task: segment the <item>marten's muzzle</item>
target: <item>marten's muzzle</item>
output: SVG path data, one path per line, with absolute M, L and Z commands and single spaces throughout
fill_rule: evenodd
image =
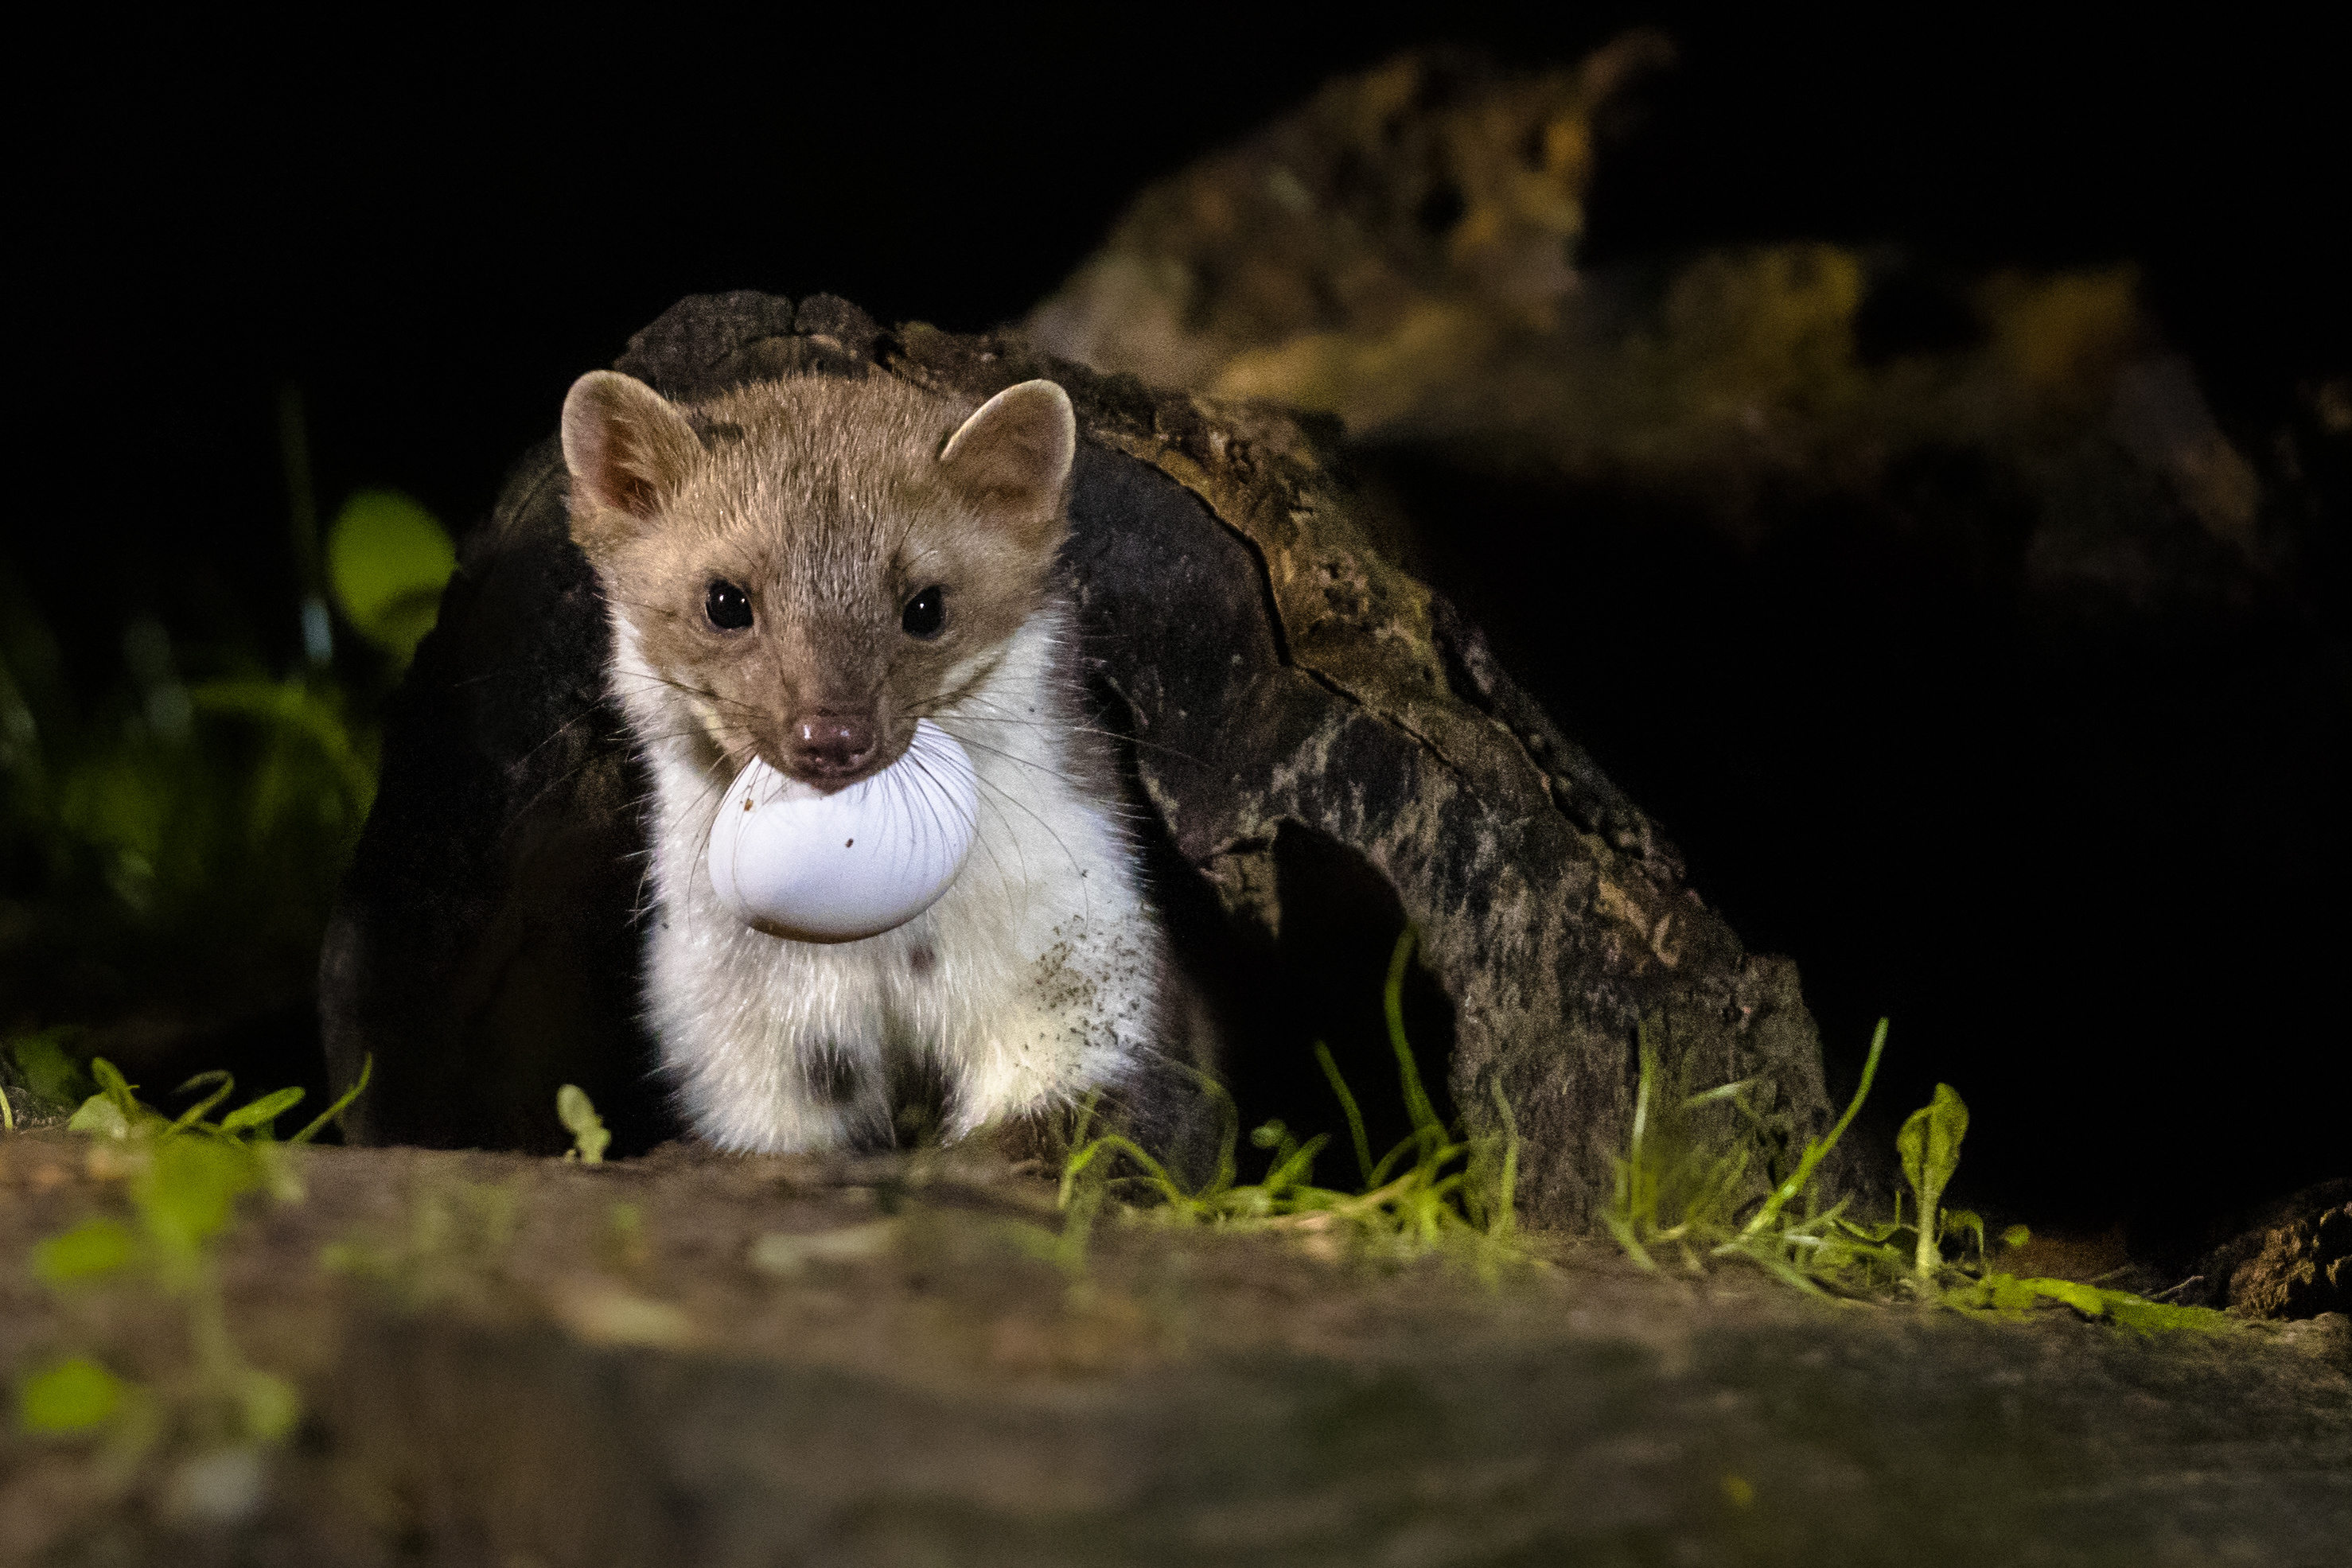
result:
M 803 712 L 787 726 L 782 756 L 778 759 L 782 772 L 831 792 L 880 770 L 889 759 L 878 756 L 878 730 L 872 715 L 821 706 Z

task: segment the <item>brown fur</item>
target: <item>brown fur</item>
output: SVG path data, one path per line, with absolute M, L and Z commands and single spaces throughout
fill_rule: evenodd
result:
M 783 773 L 810 777 L 793 744 L 793 727 L 819 716 L 871 724 L 877 742 L 855 770 L 811 779 L 830 789 L 882 770 L 904 754 L 917 721 L 988 674 L 995 651 L 1045 603 L 1050 569 L 1065 530 L 1064 493 L 1072 454 L 1066 399 L 1044 382 L 1012 389 L 972 416 L 893 380 L 808 378 L 751 385 L 688 413 L 629 377 L 601 371 L 583 378 L 565 404 L 562 440 L 573 480 L 571 530 L 640 640 L 646 664 L 680 687 L 730 772 L 756 754 Z M 907 601 L 934 583 L 946 589 L 946 623 L 929 642 L 908 635 L 900 623 Z M 731 632 L 713 625 L 704 608 L 712 582 L 724 580 L 749 594 L 753 624 Z

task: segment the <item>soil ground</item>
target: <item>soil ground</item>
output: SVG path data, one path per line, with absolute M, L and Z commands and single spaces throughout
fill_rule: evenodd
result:
M 397 1149 L 299 1151 L 299 1202 L 252 1195 L 218 1251 L 230 1330 L 243 1358 L 295 1384 L 305 1411 L 289 1439 L 263 1450 L 222 1447 L 190 1386 L 189 1307 L 130 1273 L 64 1293 L 35 1281 L 30 1249 L 94 1214 L 129 1214 L 121 1180 L 86 1140 L 47 1130 L 0 1141 L 0 1360 L 17 1378 L 65 1354 L 89 1354 L 148 1390 L 161 1436 L 134 1454 L 120 1437 L 0 1437 L 0 1563 L 2334 1563 L 2352 1531 L 2352 1338 L 2342 1317 L 2142 1337 L 2052 1310 L 2009 1320 L 1817 1301 L 1742 1270 L 1696 1280 L 1641 1274 L 1605 1246 L 1536 1237 L 1540 1261 L 1483 1276 L 1464 1260 L 1368 1260 L 1325 1235 L 1284 1238 L 1105 1219 L 1081 1255 L 1063 1247 L 1051 1184 L 988 1156 L 740 1160 L 673 1148 L 597 1168 L 520 1156 Z

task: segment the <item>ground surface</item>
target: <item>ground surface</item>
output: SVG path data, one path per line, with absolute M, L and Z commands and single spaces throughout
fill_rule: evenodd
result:
M 299 1387 L 303 1419 L 255 1465 L 202 1435 L 201 1396 L 186 1391 L 190 1310 L 131 1272 L 64 1293 L 35 1281 L 32 1247 L 94 1214 L 129 1214 L 122 1182 L 82 1139 L 49 1131 L 0 1139 L 0 1356 L 14 1376 L 83 1352 L 152 1391 L 163 1437 L 134 1458 L 115 1438 L 0 1438 L 0 1563 L 2024 1563 L 2321 1564 L 2352 1537 L 2352 1343 L 2342 1320 L 2142 1339 L 2055 1310 L 2014 1322 L 1812 1301 L 1744 1272 L 1697 1282 L 1643 1276 L 1601 1248 L 1548 1245 L 1553 1262 L 1483 1281 L 1460 1262 L 1370 1263 L 1317 1238 L 1277 1239 L 1105 1222 L 1082 1257 L 1057 1255 L 1051 1186 L 990 1162 L 728 1160 L 680 1153 L 597 1169 L 519 1156 L 334 1148 L 299 1154 L 300 1202 L 252 1195 L 219 1253 L 231 1332 L 244 1358 Z

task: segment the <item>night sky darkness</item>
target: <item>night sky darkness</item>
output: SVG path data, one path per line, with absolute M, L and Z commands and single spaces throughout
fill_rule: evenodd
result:
M 1429 37 L 1398 23 L 1291 24 L 1269 37 L 1252 11 L 1156 14 L 1153 35 L 950 33 L 906 23 L 852 35 L 782 13 L 751 30 L 506 44 L 385 31 L 266 67 L 287 39 L 80 36 L 18 62 L 51 98 L 18 114 L 15 236 L 17 498 L 5 543 L 92 687 L 114 679 L 123 619 L 152 609 L 182 634 L 296 646 L 275 411 L 281 384 L 303 389 L 322 507 L 363 485 L 408 490 L 460 529 L 486 513 L 508 463 L 550 432 L 566 386 L 681 294 L 740 287 L 846 295 L 879 317 L 976 330 L 1015 318 L 1073 267 L 1138 189 L 1300 100 L 1322 79 Z M 1598 266 L 1756 239 L 1890 242 L 1958 269 L 2137 261 L 2153 309 L 2242 444 L 2276 427 L 2302 380 L 2347 373 L 2345 93 L 2315 40 L 2233 20 L 2157 33 L 2150 10 L 2104 31 L 2005 22 L 1766 23 L 1601 7 L 1546 26 L 1460 22 L 1451 37 L 1531 64 L 1572 60 L 1633 22 L 1662 26 L 1684 54 L 1601 149 L 1584 258 Z M 2342 894 L 2295 866 L 2344 866 L 2343 840 L 2249 850 L 2243 886 L 2214 871 L 2196 898 L 2259 904 L 2284 946 L 2228 938 L 2203 948 L 2132 895 L 2085 894 L 2116 926 L 2072 969 L 1989 944 L 1983 924 L 2001 908 L 1921 823 L 1911 828 L 1918 875 L 1956 878 L 1949 898 L 1898 875 L 1800 887 L 1804 860 L 1757 807 L 1870 762 L 1868 718 L 1802 731 L 1804 752 L 1759 762 L 1789 782 L 1763 797 L 1706 772 L 1711 708 L 1580 714 L 1576 673 L 1546 657 L 1541 595 L 1483 604 L 1505 649 L 1533 649 L 1530 683 L 1692 852 L 1695 880 L 1757 946 L 1793 952 L 1832 1043 L 1834 1082 L 1880 1010 L 1897 1014 L 1890 1104 L 1948 1077 L 1978 1106 L 1960 1197 L 2096 1223 L 2210 1187 L 2243 1198 L 2352 1169 L 2344 1009 Z M 2116 805 L 2149 839 L 2181 827 L 2165 798 Z M 2344 647 L 2340 583 L 2314 592 Z M 2279 899 L 2331 900 L 2291 932 Z M 1874 890 L 1904 889 L 1894 909 L 1857 913 Z M 2332 788 L 2320 758 L 2288 790 Z M 1919 955 L 1949 946 L 1976 956 L 1938 966 Z M 2032 790 L 2031 757 L 2003 775 Z

